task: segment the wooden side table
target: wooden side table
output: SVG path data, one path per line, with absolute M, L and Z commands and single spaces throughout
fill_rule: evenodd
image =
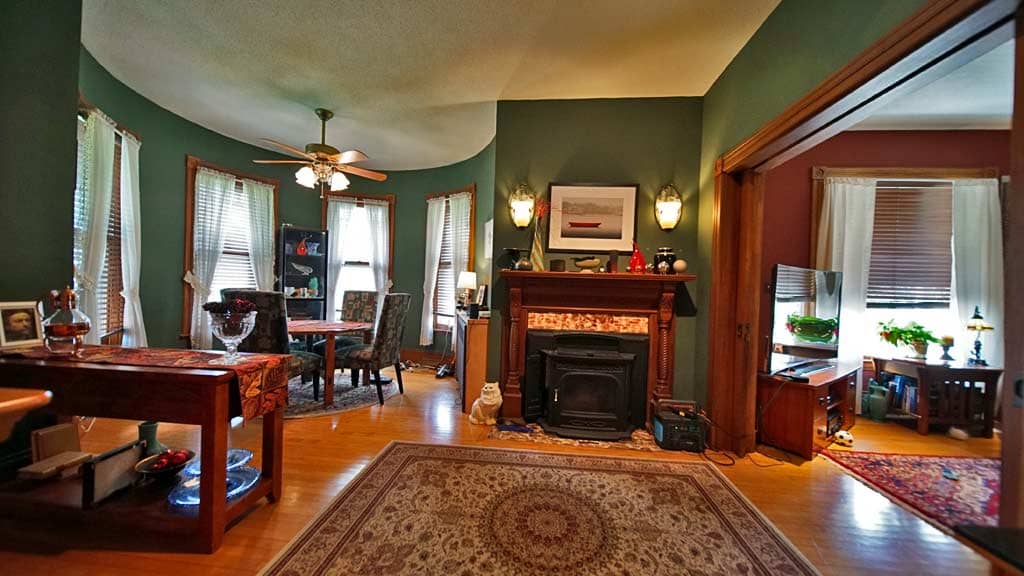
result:
M 459 384 L 463 413 L 469 413 L 473 402 L 480 394 L 481 389 L 486 378 L 488 319 L 470 319 L 463 310 L 456 313 L 456 362 L 455 375 Z

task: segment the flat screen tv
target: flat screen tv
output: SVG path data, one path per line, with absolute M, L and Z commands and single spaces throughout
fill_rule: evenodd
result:
M 809 269 L 779 264 L 775 268 L 772 286 L 771 345 L 768 370 L 772 374 L 825 360 L 837 358 L 842 281 L 842 272 Z

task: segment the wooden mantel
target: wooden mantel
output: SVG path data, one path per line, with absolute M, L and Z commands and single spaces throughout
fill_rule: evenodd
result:
M 506 295 L 503 319 L 501 365 L 501 381 L 504 398 L 502 415 L 516 419 L 522 416 L 521 380 L 524 374 L 528 320 L 530 312 L 575 314 L 590 313 L 641 316 L 647 317 L 649 344 L 647 390 L 649 423 L 650 409 L 658 399 L 672 397 L 675 339 L 675 301 L 677 286 L 697 279 L 695 275 L 685 274 L 668 275 L 612 273 L 543 272 L 503 270 L 500 274 L 505 284 Z

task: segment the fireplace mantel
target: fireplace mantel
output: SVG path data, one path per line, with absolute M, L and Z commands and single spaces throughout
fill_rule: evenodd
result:
M 526 336 L 530 312 L 573 314 L 607 314 L 646 318 L 650 346 L 647 384 L 648 424 L 652 405 L 659 399 L 672 397 L 675 339 L 675 296 L 680 284 L 696 280 L 696 276 L 688 274 L 664 275 L 653 274 L 544 272 L 503 270 L 500 274 L 504 281 L 506 294 L 503 318 L 501 366 L 501 381 L 504 397 L 502 415 L 516 419 L 522 415 L 521 379 L 524 372 Z

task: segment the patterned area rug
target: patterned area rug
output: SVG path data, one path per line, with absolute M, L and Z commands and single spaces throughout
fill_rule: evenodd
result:
M 1000 480 L 1000 463 L 999 459 L 963 457 L 906 455 L 826 449 L 822 453 L 870 486 L 913 511 L 947 533 L 951 533 L 954 525 L 965 524 L 996 526 L 998 519 Z M 946 476 L 957 476 L 956 481 L 943 475 L 946 469 Z
M 631 438 L 619 441 L 605 441 L 565 438 L 545 432 L 540 425 L 532 423 L 525 426 L 530 431 L 502 429 L 498 426 L 493 427 L 487 437 L 491 439 L 514 440 L 553 445 L 580 446 L 626 449 L 642 451 L 660 451 L 651 434 L 645 430 L 635 430 L 632 434 Z
M 269 575 L 339 574 L 470 576 L 546 574 L 574 575 L 751 574 L 818 574 L 805 558 L 758 512 L 714 466 L 701 462 L 678 462 L 557 454 L 503 449 L 392 443 L 262 572 Z
M 314 400 L 312 382 L 302 384 L 299 377 L 290 379 L 288 385 L 288 404 L 285 410 L 285 418 L 299 418 L 320 416 L 357 409 L 367 406 L 378 404 L 376 385 L 352 387 L 348 376 L 340 372 L 335 376 L 335 387 L 333 407 L 329 409 L 324 409 L 323 398 L 323 386 L 321 381 L 320 400 Z M 398 392 L 397 383 L 393 380 L 382 388 L 386 400 Z

